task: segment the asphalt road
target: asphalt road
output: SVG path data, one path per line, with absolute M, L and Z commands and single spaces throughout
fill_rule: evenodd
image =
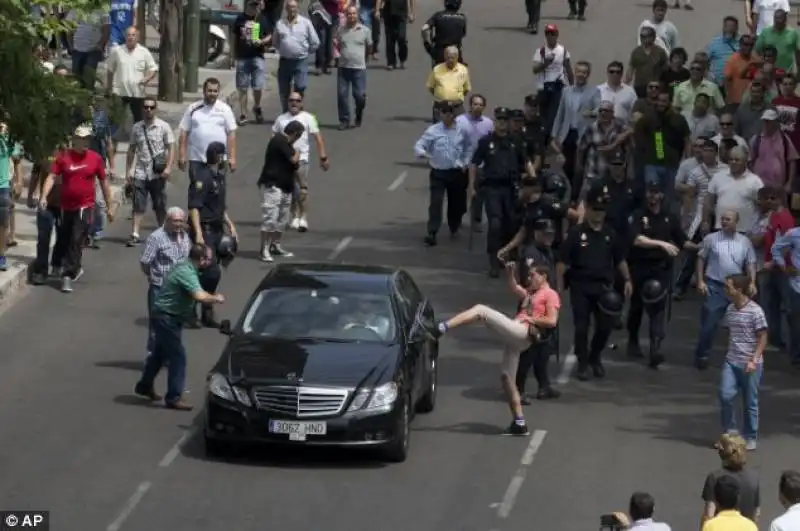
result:
M 261 452 L 214 463 L 205 459 L 194 431 L 197 415 L 144 406 L 130 395 L 144 356 L 146 285 L 137 268 L 138 251 L 122 246 L 128 227 L 124 218 L 113 226 L 111 239 L 101 251 L 88 252 L 87 274 L 70 297 L 45 287 L 34 290 L 0 318 L 0 426 L 0 509 L 50 509 L 55 529 L 67 531 L 90 529 L 191 531 L 219 529 L 305 531 L 323 526 L 330 531 L 464 530 L 594 529 L 600 514 L 624 507 L 631 492 L 642 488 L 656 495 L 659 515 L 681 530 L 697 525 L 703 476 L 718 463 L 709 443 L 717 434 L 716 369 L 701 375 L 688 366 L 700 312 L 696 300 L 676 305 L 665 348 L 671 361 L 657 373 L 625 360 L 622 351 L 609 352 L 608 377 L 604 382 L 564 383 L 562 400 L 529 406 L 530 440 L 496 436 L 509 419 L 498 390 L 499 349 L 488 333 L 480 329 L 458 331 L 442 343 L 438 410 L 416 420 L 409 461 L 392 467 L 344 452 Z M 301 259 L 390 264 L 409 268 L 443 316 L 481 301 L 511 311 L 512 302 L 500 282 L 485 278 L 485 254 L 466 251 L 466 240 L 444 241 L 435 250 L 421 247 L 427 203 L 426 171 L 413 164 L 412 144 L 424 127 L 430 108 L 423 86 L 428 66 L 417 37 L 420 21 L 410 27 L 412 57 L 407 71 L 370 70 L 368 115 L 362 130 L 335 132 L 335 78 L 312 78 L 307 107 L 320 116 L 333 166 L 327 175 L 316 169 L 311 178 L 311 233 L 287 236 L 286 245 Z M 530 56 L 543 40 L 518 30 L 524 23 L 522 1 L 496 0 L 490 3 L 465 1 L 471 25 L 466 50 L 475 89 L 487 95 L 490 105 L 518 106 L 532 87 Z M 764 516 L 771 519 L 779 512 L 776 487 L 779 471 L 797 465 L 797 377 L 778 354 L 766 361 L 761 446 L 753 458 L 762 475 Z M 268 268 L 257 261 L 259 208 L 255 184 L 268 134 L 267 126 L 249 126 L 239 134 L 239 170 L 232 179 L 230 199 L 245 250 L 223 280 L 222 291 L 230 298 L 220 313 L 235 319 L 249 291 Z M 556 22 L 573 57 L 592 60 L 598 83 L 609 60 L 628 57 L 638 23 L 650 12 L 646 6 L 610 0 L 585 23 L 565 21 L 566 5 L 552 0 L 544 4 L 545 22 Z M 689 51 L 704 45 L 726 11 L 739 14 L 741 3 L 700 3 L 696 11 L 673 14 Z M 213 331 L 188 332 L 190 399 L 201 403 L 205 375 L 224 343 Z M 435 9 L 431 0 L 421 0 L 417 15 L 421 21 Z M 185 179 L 177 184 L 173 202 L 184 204 Z M 571 342 L 568 323 L 561 343 L 566 353 Z

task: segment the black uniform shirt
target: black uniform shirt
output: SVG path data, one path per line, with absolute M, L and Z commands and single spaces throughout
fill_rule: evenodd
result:
M 560 261 L 569 267 L 568 273 L 570 283 L 583 281 L 588 282 L 602 282 L 608 285 L 612 285 L 615 279 L 617 266 L 624 260 L 627 249 L 626 242 L 621 238 L 606 224 L 599 230 L 595 230 L 585 222 L 572 227 L 569 231 L 565 240 L 560 249 Z
M 628 231 L 628 218 L 634 210 L 636 205 L 636 192 L 635 187 L 632 182 L 626 179 L 618 181 L 609 176 L 605 176 L 601 181 L 599 185 L 604 187 L 604 193 L 607 197 L 608 201 L 606 208 L 606 223 L 612 227 L 620 237 L 626 238 Z
M 527 157 L 532 160 L 536 156 L 542 156 L 546 150 L 545 141 L 547 134 L 543 121 L 538 118 L 525 121 L 523 133 L 525 140 Z
M 479 166 L 483 163 L 483 172 L 482 183 L 491 186 L 511 186 L 517 183 L 522 169 L 525 165 L 525 157 L 522 144 L 516 139 L 509 135 L 499 136 L 495 132 L 480 138 L 472 159 L 472 164 Z
M 195 172 L 189 185 L 188 196 L 188 209 L 198 209 L 201 223 L 223 223 L 226 209 L 226 179 L 224 173 L 217 173 L 208 166 L 204 166 L 199 171 Z
M 435 13 L 428 19 L 427 24 L 432 30 L 432 43 L 436 48 L 441 49 L 454 45 L 460 48 L 463 40 L 467 32 L 467 23 L 466 16 L 462 13 L 443 10 Z
M 680 249 L 686 243 L 687 238 L 681 226 L 679 216 L 661 210 L 657 215 L 646 207 L 635 212 L 628 218 L 631 244 L 639 235 L 655 240 L 670 242 Z M 672 262 L 672 258 L 661 248 L 646 248 L 632 245 L 629 251 L 629 261 L 634 264 L 647 264 L 651 266 L 663 265 L 666 269 Z

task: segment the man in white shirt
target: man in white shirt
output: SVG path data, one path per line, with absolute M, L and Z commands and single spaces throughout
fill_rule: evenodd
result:
M 105 50 L 110 36 L 110 22 L 108 13 L 104 10 L 97 10 L 83 17 L 73 9 L 67 16 L 67 20 L 77 23 L 77 27 L 71 38 L 70 47 L 72 51 L 72 72 L 84 88 L 94 88 L 96 71 L 99 64 L 103 59 Z
M 545 28 L 545 44 L 535 51 L 533 58 L 533 73 L 535 77 L 538 92 L 540 115 L 545 131 L 551 132 L 561 99 L 562 90 L 565 85 L 574 83 L 574 74 L 571 63 L 571 56 L 564 46 L 558 43 L 559 31 L 555 24 L 547 24 Z
M 757 215 L 756 202 L 758 192 L 764 185 L 761 179 L 747 169 L 748 156 L 746 148 L 736 147 L 731 150 L 729 158 L 729 169 L 716 174 L 709 182 L 703 215 L 703 233 L 709 233 L 708 220 L 713 211 L 715 215 L 715 229 L 720 229 L 722 215 L 727 211 L 735 212 L 738 216 L 737 231 L 741 233 L 747 232 L 752 227 Z
M 600 92 L 600 101 L 604 101 L 612 102 L 614 106 L 614 117 L 629 124 L 631 120 L 631 116 L 633 107 L 638 98 L 635 90 L 630 86 L 622 82 L 624 66 L 620 61 L 612 61 L 607 68 L 607 82 L 597 86 Z
M 107 88 L 125 104 L 129 106 L 134 123 L 142 121 L 145 117 L 143 106 L 146 87 L 157 75 L 158 67 L 150 51 L 138 43 L 139 34 L 136 28 L 131 27 L 125 31 L 125 45 L 112 47 L 106 67 L 107 71 Z
M 779 499 L 781 504 L 786 508 L 786 512 L 773 520 L 768 531 L 800 531 L 800 472 L 792 470 L 787 470 L 782 473 L 779 483 Z
M 754 29 L 758 36 L 764 29 L 774 25 L 774 16 L 776 11 L 782 10 L 787 13 L 791 13 L 791 6 L 789 0 L 745 0 L 745 18 L 747 26 L 752 32 Z
M 213 142 L 220 142 L 226 146 L 227 158 L 227 163 L 230 170 L 235 172 L 237 151 L 236 142 L 236 135 L 237 123 L 232 109 L 227 103 L 219 100 L 220 82 L 217 78 L 207 78 L 203 84 L 203 101 L 189 105 L 184 114 L 180 123 L 178 166 L 182 170 L 188 169 L 190 180 L 206 161 L 206 152 L 209 145 Z
M 308 177 L 310 161 L 310 135 L 314 138 L 318 154 L 320 166 L 324 172 L 328 170 L 329 164 L 324 141 L 320 131 L 317 119 L 313 114 L 304 110 L 303 105 L 303 96 L 297 92 L 289 94 L 288 101 L 289 111 L 280 115 L 276 118 L 272 128 L 273 134 L 283 133 L 286 126 L 293 121 L 299 121 L 305 128 L 300 138 L 294 142 L 293 146 L 299 155 L 299 162 L 297 171 L 300 177 L 294 183 L 304 182 L 308 184 Z M 293 194 L 293 214 L 290 228 L 303 232 L 308 231 L 307 210 L 307 194 L 303 200 L 297 185 Z
M 643 27 L 650 27 L 654 29 L 656 34 L 655 44 L 661 47 L 669 55 L 673 49 L 679 47 L 679 34 L 675 25 L 670 21 L 666 19 L 666 15 L 668 8 L 666 0 L 654 0 L 652 9 L 654 14 L 651 19 L 644 20 L 640 25 L 637 31 L 637 44 L 641 46 L 641 31 Z M 686 5 L 687 9 L 691 6 L 687 1 Z

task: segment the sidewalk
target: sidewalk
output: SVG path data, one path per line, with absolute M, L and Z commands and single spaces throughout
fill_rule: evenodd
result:
M 36 212 L 25 205 L 25 193 L 22 200 L 17 202 L 15 211 L 16 229 L 15 237 L 18 245 L 7 250 L 9 265 L 8 271 L 0 273 L 0 310 L 14 302 L 29 280 L 28 269 L 36 254 Z M 187 105 L 202 99 L 202 92 L 184 93 L 184 103 L 159 102 L 159 116 L 176 129 Z M 199 83 L 209 77 L 217 77 L 221 83 L 221 98 L 231 104 L 236 97 L 235 70 L 219 70 L 200 68 Z M 114 160 L 114 173 L 119 176 L 124 176 L 128 144 L 120 140 Z M 111 186 L 114 200 L 118 202 L 122 197 L 122 185 L 116 184 Z M 277 67 L 277 60 L 268 60 L 268 76 L 275 78 Z M 23 161 L 23 172 L 27 183 L 30 173 L 30 163 Z M 118 220 L 125 221 L 127 208 L 119 209 L 117 216 Z M 268 79 L 269 92 L 275 91 L 275 79 Z M 158 87 L 150 87 L 147 93 L 155 95 Z M 129 132 L 131 123 L 120 129 Z M 87 253 L 87 259 L 91 260 L 91 253 Z M 127 138 L 127 133 L 120 135 Z

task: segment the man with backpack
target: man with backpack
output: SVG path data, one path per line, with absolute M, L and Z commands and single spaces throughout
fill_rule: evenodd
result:
M 791 140 L 781 129 L 778 112 L 773 109 L 768 109 L 761 115 L 762 131 L 751 138 L 749 143 L 750 149 L 750 157 L 749 166 L 750 170 L 761 178 L 765 185 L 791 192 L 796 170 L 796 161 L 800 158 Z

